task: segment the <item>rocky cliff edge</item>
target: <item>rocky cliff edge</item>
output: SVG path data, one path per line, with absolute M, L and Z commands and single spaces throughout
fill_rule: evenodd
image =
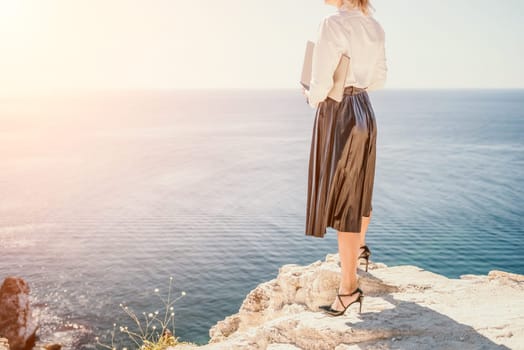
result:
M 362 313 L 358 314 L 358 303 L 352 304 L 343 316 L 336 317 L 330 316 L 317 309 L 319 305 L 330 304 L 334 300 L 340 279 L 340 268 L 338 254 L 328 254 L 323 262 L 319 260 L 307 266 L 288 264 L 281 267 L 276 278 L 260 284 L 247 295 L 238 312 L 220 321 L 210 329 L 210 342 L 200 347 L 179 346 L 170 350 L 193 349 L 210 350 L 261 349 L 276 350 L 293 349 L 316 350 L 397 349 L 524 349 L 524 276 L 492 269 L 487 275 L 462 275 L 456 280 L 410 265 L 392 266 L 371 262 L 368 272 L 358 269 L 360 286 L 364 293 Z

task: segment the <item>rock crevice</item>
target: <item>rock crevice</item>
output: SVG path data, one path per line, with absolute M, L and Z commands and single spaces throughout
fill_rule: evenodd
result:
M 319 305 L 330 304 L 335 298 L 340 279 L 340 266 L 338 254 L 328 254 L 324 261 L 316 261 L 306 266 L 288 264 L 281 267 L 276 278 L 260 284 L 247 295 L 238 312 L 220 321 L 210 329 L 210 340 L 208 344 L 197 347 L 188 346 L 176 349 L 203 349 L 207 350 L 262 349 L 277 350 L 286 349 L 322 350 L 377 349 L 452 349 L 456 348 L 509 349 L 524 349 L 524 276 L 496 270 L 491 271 L 486 275 L 463 275 L 456 280 L 410 265 L 395 266 L 389 267 L 380 263 L 370 262 L 368 272 L 358 269 L 360 287 L 364 292 L 362 313 L 358 314 L 358 303 L 352 304 L 343 317 L 332 317 L 317 309 Z

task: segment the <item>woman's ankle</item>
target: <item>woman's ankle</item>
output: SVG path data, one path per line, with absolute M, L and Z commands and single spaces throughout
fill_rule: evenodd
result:
M 348 294 L 354 291 L 358 286 L 358 280 L 357 280 L 353 282 L 350 282 L 350 284 L 345 284 L 340 286 L 339 289 L 339 294 Z

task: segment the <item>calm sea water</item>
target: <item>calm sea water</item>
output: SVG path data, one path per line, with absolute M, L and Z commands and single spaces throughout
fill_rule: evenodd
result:
M 173 295 L 188 294 L 175 303 L 176 334 L 182 340 L 207 343 L 209 327 L 238 310 L 246 294 L 260 283 L 275 277 L 281 264 L 308 264 L 337 251 L 336 231 L 330 228 L 324 239 L 304 236 L 308 160 L 314 113 L 297 90 L 229 90 L 110 93 L 101 95 L 0 99 L 0 279 L 13 274 L 29 281 L 34 306 L 41 311 L 42 336 L 45 341 L 53 331 L 68 329 L 67 321 L 87 327 L 88 332 L 73 336 L 76 348 L 94 348 L 93 336 L 106 336 L 113 324 L 133 326 L 131 320 L 118 305 L 123 302 L 138 313 L 160 311 L 163 304 L 154 289 L 165 299 L 170 276 L 174 276 Z M 378 135 L 377 164 L 372 217 L 367 236 L 374 260 L 390 265 L 412 264 L 454 278 L 464 274 L 484 274 L 495 269 L 524 274 L 524 90 L 384 90 L 370 93 L 376 114 Z M 117 340 L 127 339 L 117 332 Z

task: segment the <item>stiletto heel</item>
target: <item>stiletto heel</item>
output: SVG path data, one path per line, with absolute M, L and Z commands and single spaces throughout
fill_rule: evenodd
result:
M 331 308 L 331 305 L 325 305 L 319 306 L 319 310 L 320 309 L 324 310 L 327 313 L 333 316 L 338 316 L 343 315 L 349 306 L 356 302 L 359 302 L 359 313 L 361 312 L 363 296 L 363 292 L 358 286 L 354 291 L 349 294 L 338 294 L 337 292 L 337 297 L 339 298 L 340 304 L 345 308 L 342 310 L 338 310 Z M 341 296 L 350 296 L 356 294 L 354 293 L 359 293 L 359 297 L 357 299 L 350 303 L 346 306 L 344 306 Z
M 367 245 L 363 245 L 363 246 L 359 247 L 365 250 L 360 254 L 359 259 L 364 258 L 362 259 L 366 259 L 366 267 L 365 271 L 367 272 L 368 270 L 369 256 L 370 258 L 371 252 L 368 246 Z

